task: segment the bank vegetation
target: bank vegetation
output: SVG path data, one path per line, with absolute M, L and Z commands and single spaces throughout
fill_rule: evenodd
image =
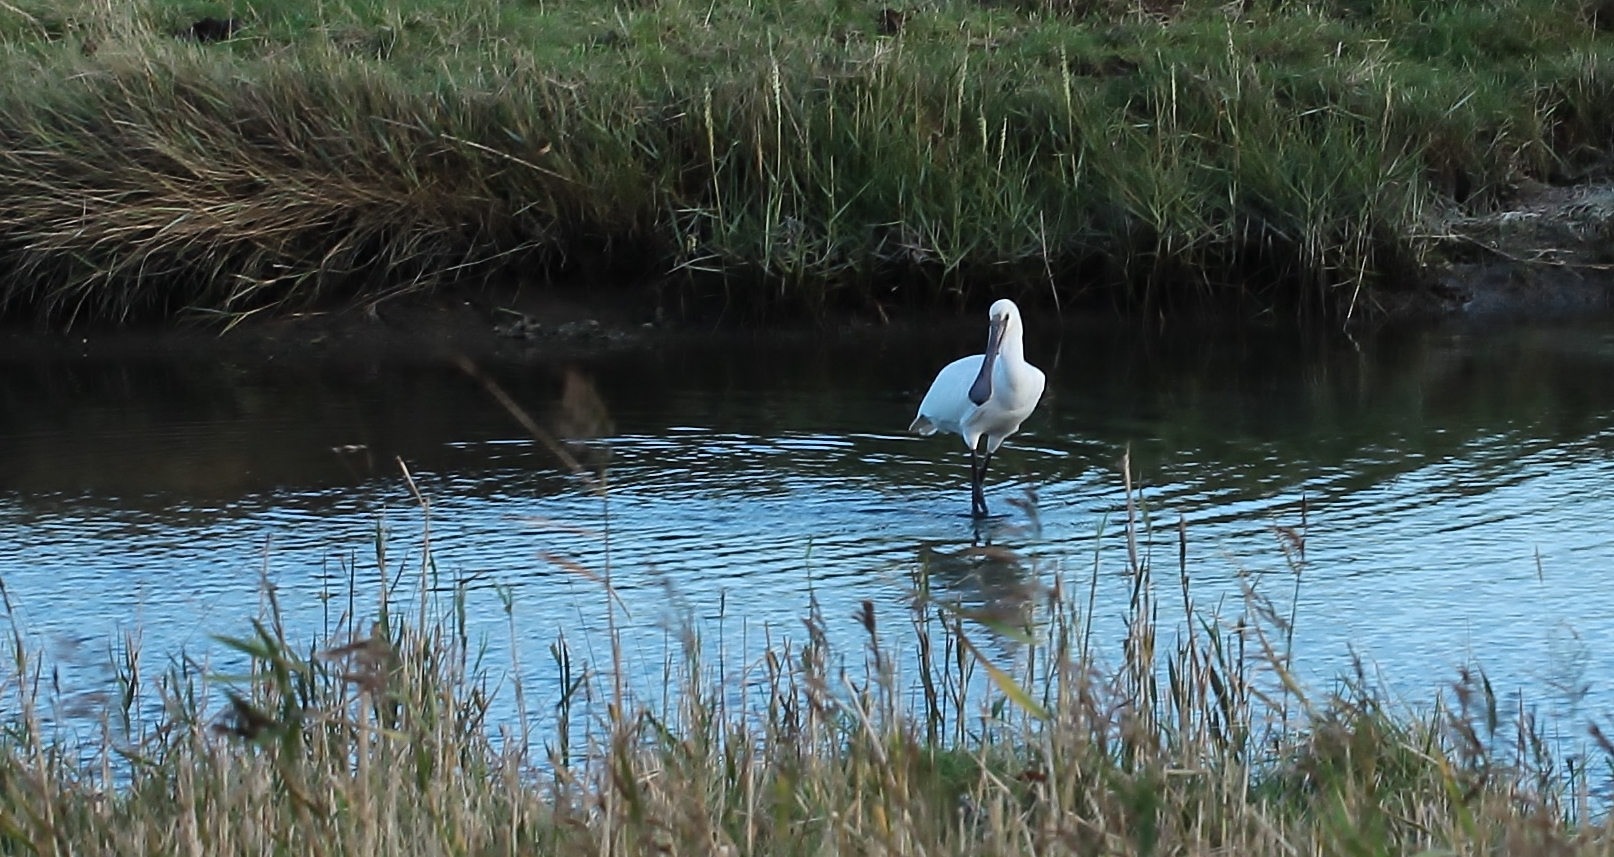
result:
M 111 643 L 112 682 L 64 706 L 58 674 L 25 625 L 26 608 L 0 586 L 10 628 L 0 680 L 0 854 L 301 854 L 327 855 L 664 854 L 1076 854 L 1607 854 L 1614 849 L 1606 813 L 1614 748 L 1595 724 L 1537 721 L 1530 706 L 1504 701 L 1477 665 L 1452 672 L 1445 690 L 1417 705 L 1394 698 L 1360 666 L 1323 688 L 1291 651 L 1295 592 L 1306 566 L 1303 529 L 1274 531 L 1291 573 L 1250 583 L 1241 607 L 1196 605 L 1185 549 L 1157 570 L 1146 515 L 1128 502 L 1126 568 L 1079 570 L 1025 555 L 1027 597 L 972 608 L 930 588 L 924 563 L 914 566 L 910 597 L 832 617 L 810 604 L 799 627 L 769 629 L 762 656 L 728 663 L 704 641 L 711 629 L 691 617 L 666 616 L 672 643 L 653 679 L 615 642 L 627 619 L 605 569 L 570 569 L 600 597 L 580 610 L 605 630 L 591 645 L 561 631 L 536 653 L 520 620 L 519 592 L 501 590 L 512 633 L 506 662 L 467 632 L 467 582 L 442 578 L 426 544 L 395 559 L 379 537 L 369 597 L 336 597 L 327 638 L 308 641 L 288 632 L 274 585 L 264 582 L 262 615 L 213 653 L 142 653 L 136 636 Z M 1119 624 L 1094 614 L 1099 575 L 1124 574 L 1132 593 Z M 976 554 L 982 563 L 1016 553 L 1002 545 Z
M 483 277 L 568 281 L 600 290 L 643 279 L 752 306 L 802 309 L 948 303 L 1004 293 L 1064 308 L 1082 303 L 1155 308 L 1232 301 L 1259 309 L 1369 314 L 1381 296 L 1416 286 L 1439 259 L 1449 218 L 1506 207 L 1523 187 L 1595 179 L 1605 172 L 1614 118 L 1614 16 L 1600 0 L 1242 0 L 919 0 L 643 0 L 374 0 L 207 3 L 153 0 L 119 3 L 10 1 L 0 5 L 0 299 L 11 314 L 69 320 L 203 312 L 225 318 L 340 299 L 369 301 Z

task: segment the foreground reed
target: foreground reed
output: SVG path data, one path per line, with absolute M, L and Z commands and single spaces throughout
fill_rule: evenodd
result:
M 161 676 L 143 675 L 138 650 L 126 648 L 100 749 L 72 748 L 52 739 L 41 692 L 49 674 L 14 623 L 0 749 L 0 854 L 120 854 L 1151 854 L 1609 853 L 1613 842 L 1589 795 L 1603 787 L 1607 761 L 1566 767 L 1531 721 L 1501 717 L 1482 673 L 1461 676 L 1445 699 L 1421 710 L 1397 707 L 1358 674 L 1327 695 L 1312 695 L 1290 673 L 1286 610 L 1252 593 L 1242 613 L 1226 622 L 1192 607 L 1185 566 L 1176 569 L 1186 606 L 1176 621 L 1162 616 L 1147 551 L 1137 550 L 1137 508 L 1129 503 L 1131 605 L 1122 638 L 1113 642 L 1094 632 L 1090 593 L 1057 575 L 1016 614 L 989 619 L 932 596 L 921 567 L 908 605 L 862 605 L 860 648 L 836 650 L 819 611 L 809 611 L 800 639 L 779 638 L 759 661 L 714 672 L 691 625 L 665 687 L 638 687 L 617 653 L 598 664 L 580 664 L 562 639 L 550 648 L 555 691 L 538 701 L 516 685 L 497 689 L 465 631 L 463 587 L 440 588 L 428 555 L 419 565 L 418 592 L 382 592 L 371 621 L 313 647 L 286 634 L 274 587 L 264 585 L 264 617 L 227 643 L 248 667 L 231 678 L 177 658 Z M 553 728 L 539 735 L 495 719 L 512 704 L 553 714 Z M 1304 563 L 1302 533 L 1279 532 L 1292 561 Z
M 799 307 L 949 300 L 975 293 L 1146 306 L 1235 298 L 1257 308 L 1319 307 L 1348 316 L 1371 309 L 1373 290 L 1417 280 L 1452 214 L 1504 206 L 1521 184 L 1593 177 L 1607 160 L 1613 49 L 1600 3 L 1319 0 L 1281 3 L 941 2 L 905 6 L 833 2 L 476 2 L 292 3 L 236 10 L 241 24 L 223 44 L 188 36 L 199 7 L 163 1 L 63 4 L 17 1 L 0 9 L 0 307 L 63 319 L 204 311 L 235 319 L 261 308 L 303 306 L 337 294 L 375 300 L 476 275 L 523 274 L 601 282 L 661 275 L 738 301 Z

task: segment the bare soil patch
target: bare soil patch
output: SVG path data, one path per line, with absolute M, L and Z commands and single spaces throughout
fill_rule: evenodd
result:
M 1431 272 L 1431 296 L 1441 309 L 1471 313 L 1500 314 L 1600 310 L 1614 305 L 1614 183 L 1600 182 L 1566 186 L 1532 185 L 1521 189 L 1511 205 L 1499 211 L 1449 216 L 1440 226 L 1436 246 L 1442 259 Z

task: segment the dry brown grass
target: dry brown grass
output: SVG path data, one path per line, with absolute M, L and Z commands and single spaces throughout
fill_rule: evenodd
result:
M 861 650 L 835 650 L 816 612 L 797 640 L 777 640 L 761 661 L 713 672 L 692 629 L 666 687 L 637 688 L 616 654 L 601 664 L 579 664 L 562 639 L 553 648 L 555 729 L 542 736 L 494 721 L 495 692 L 463 633 L 461 592 L 433 595 L 428 549 L 407 616 L 381 601 L 373 624 L 308 649 L 285 634 L 272 587 L 265 587 L 265 617 L 230 645 L 250 663 L 250 675 L 227 681 L 181 658 L 163 676 L 142 676 L 137 657 L 121 667 L 122 719 L 138 697 L 156 693 L 162 714 L 85 758 L 48 738 L 39 690 L 46 668 L 16 630 L 4 687 L 9 728 L 0 744 L 0 854 L 574 854 L 1603 854 L 1612 851 L 1609 831 L 1586 797 L 1607 784 L 1584 767 L 1566 769 L 1530 721 L 1506 722 L 1480 673 L 1462 676 L 1442 703 L 1417 711 L 1392 706 L 1358 674 L 1333 695 L 1312 695 L 1292 678 L 1286 653 L 1287 610 L 1252 593 L 1240 615 L 1224 621 L 1190 607 L 1175 620 L 1162 616 L 1148 554 L 1137 551 L 1127 573 L 1135 585 L 1125 637 L 1112 647 L 1093 636 L 1087 585 L 1058 577 L 1015 613 L 989 619 L 932 598 L 920 568 L 910 604 L 863 606 Z M 1303 532 L 1280 533 L 1291 562 L 1304 564 Z M 1126 532 L 1135 539 L 1144 520 L 1131 502 Z

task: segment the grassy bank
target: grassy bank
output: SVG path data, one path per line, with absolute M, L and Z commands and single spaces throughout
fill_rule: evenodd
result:
M 18 628 L 11 594 L 0 591 L 14 627 L 1 683 L 7 727 L 0 737 L 0 853 L 13 854 L 983 854 L 1606 854 L 1614 844 L 1591 796 L 1606 796 L 1610 746 L 1595 729 L 1585 741 L 1597 756 L 1565 755 L 1544 726 L 1499 704 L 1482 672 L 1463 672 L 1435 705 L 1404 709 L 1357 673 L 1326 696 L 1301 688 L 1286 650 L 1291 608 L 1253 594 L 1237 615 L 1162 615 L 1155 587 L 1187 587 L 1187 567 L 1158 582 L 1144 551 L 1132 550 L 1130 614 L 1121 640 L 1094 636 L 1087 582 L 1056 577 L 1017 614 L 987 619 L 931 598 L 920 570 L 911 604 L 866 604 L 856 617 L 808 615 L 755 662 L 715 668 L 692 626 L 661 687 L 637 687 L 618 651 L 586 664 L 559 637 L 543 667 L 555 690 L 540 695 L 494 675 L 523 675 L 522 664 L 486 664 L 465 632 L 463 589 L 438 587 L 428 550 L 395 570 L 421 588 L 382 597 L 368 621 L 348 615 L 327 641 L 290 639 L 269 586 L 262 619 L 228 642 L 242 665 L 225 675 L 181 657 L 155 670 L 133 643 L 119 648 L 100 750 L 84 754 L 55 742 L 47 719 L 52 672 Z M 829 627 L 861 625 L 862 647 L 835 649 Z M 1304 563 L 1304 538 L 1287 534 L 1292 561 Z M 513 701 L 522 723 L 500 720 Z M 614 610 L 602 586 L 599 612 Z
M 1614 115 L 1614 45 L 1598 2 L 1367 0 L 1238 3 L 1029 0 L 887 4 L 865 0 L 688 0 L 611 4 L 591 0 L 206 3 L 163 0 L 77 5 L 17 0 L 0 9 L 0 295 L 13 313 L 79 318 L 303 306 L 332 294 L 382 296 L 479 275 L 535 272 L 608 286 L 614 278 L 672 275 L 672 283 L 762 305 L 883 304 L 1008 293 L 1064 306 L 1083 301 L 1145 307 L 1234 298 L 1258 306 L 1366 312 L 1374 290 L 1407 285 L 1445 214 L 1503 205 L 1521 182 L 1579 179 L 1603 169 Z M 241 23 L 231 39 L 213 43 L 176 35 L 207 14 Z

